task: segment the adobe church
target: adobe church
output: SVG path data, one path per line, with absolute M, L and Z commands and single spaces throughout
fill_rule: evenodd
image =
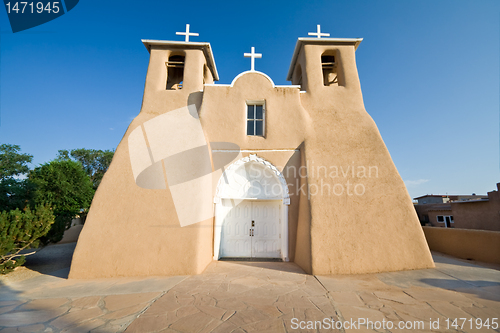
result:
M 141 111 L 129 126 L 95 195 L 73 257 L 69 278 L 97 278 L 123 276 L 187 275 L 201 273 L 211 261 L 232 258 L 243 260 L 266 258 L 294 262 L 309 274 L 353 274 L 431 268 L 434 264 L 411 199 L 374 122 L 365 109 L 354 55 L 362 39 L 350 38 L 330 38 L 319 30 L 297 40 L 287 76 L 292 85 L 275 85 L 270 77 L 254 68 L 262 56 L 253 48 L 243 56 L 250 58 L 251 69 L 240 74 L 229 84 L 214 84 L 219 78 L 210 43 L 189 41 L 193 34 L 186 25 L 185 41 L 142 40 L 150 56 Z

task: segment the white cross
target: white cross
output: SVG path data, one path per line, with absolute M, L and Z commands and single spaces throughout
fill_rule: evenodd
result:
M 254 62 L 255 64 L 255 58 L 262 58 L 262 54 L 256 53 L 255 52 L 255 48 L 253 47 L 251 47 L 251 53 L 244 53 L 244 57 L 250 57 L 251 59 L 251 71 L 255 71 L 254 66 L 255 68 Z
M 189 42 L 189 37 L 192 36 L 199 36 L 199 34 L 197 33 L 190 33 L 190 25 L 188 24 L 186 24 L 186 32 L 176 32 L 176 35 L 185 35 L 185 42 Z
M 313 36 L 317 36 L 317 38 L 321 38 L 321 36 L 329 37 L 331 35 L 328 33 L 321 33 L 321 30 L 320 25 L 317 25 L 317 31 L 316 33 L 310 32 L 309 31 L 308 35 Z

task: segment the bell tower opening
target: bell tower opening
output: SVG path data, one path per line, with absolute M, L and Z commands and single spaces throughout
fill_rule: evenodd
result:
M 184 73 L 185 55 L 170 55 L 166 63 L 167 77 L 166 90 L 178 90 L 182 89 Z
M 324 86 L 339 86 L 338 73 L 338 65 L 336 61 L 336 57 L 335 52 L 327 51 L 322 54 L 321 59 L 322 70 L 323 76 L 323 82 Z

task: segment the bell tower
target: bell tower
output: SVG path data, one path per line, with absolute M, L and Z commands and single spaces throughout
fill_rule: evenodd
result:
M 307 183 L 310 189 L 319 190 L 308 198 L 309 207 L 315 207 L 310 212 L 307 207 L 299 215 L 311 217 L 300 221 L 297 228 L 304 231 L 308 241 L 297 243 L 295 262 L 307 271 L 316 274 L 352 274 L 433 267 L 433 262 L 410 197 L 373 120 L 365 110 L 356 63 L 355 52 L 362 38 L 321 38 L 330 35 L 321 33 L 319 25 L 318 32 L 309 34 L 317 37 L 298 38 L 287 77 L 295 85 L 300 85 L 300 102 L 308 117 L 308 123 L 303 146 L 304 162 L 308 169 Z M 321 168 L 327 170 L 346 169 L 350 167 L 351 173 L 335 174 L 313 173 Z M 377 172 L 368 175 L 356 171 L 371 169 Z M 356 193 L 349 190 L 350 185 L 360 190 Z
M 321 33 L 319 38 L 299 38 L 296 44 L 287 78 L 294 85 L 300 85 L 302 92 L 310 93 L 314 95 L 318 93 L 324 94 L 332 93 L 336 88 L 341 87 L 353 89 L 359 89 L 360 85 L 355 60 L 355 51 L 361 42 L 363 38 L 321 38 Z
M 219 79 L 210 44 L 205 42 L 190 42 L 151 40 L 141 40 L 150 54 L 150 59 L 146 79 L 143 103 L 143 111 L 150 113 L 161 113 L 172 110 L 192 104 L 188 99 L 192 98 L 193 94 L 204 90 L 204 84 L 210 84 Z

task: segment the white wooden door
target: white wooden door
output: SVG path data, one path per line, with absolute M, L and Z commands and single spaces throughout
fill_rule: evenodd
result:
M 237 203 L 225 198 L 222 202 L 222 207 L 225 216 L 221 232 L 221 257 L 277 258 L 281 257 L 280 218 L 280 201 L 254 201 L 244 200 Z
M 247 200 L 242 201 L 240 200 L 235 201 L 228 199 L 223 199 L 222 203 L 225 216 L 222 226 L 221 235 L 221 257 L 251 257 L 251 238 L 250 234 L 251 222 L 251 213 L 252 203 Z
M 263 258 L 277 258 L 281 257 L 280 228 L 280 202 L 272 201 L 259 201 L 252 203 L 252 220 L 254 223 L 252 241 L 252 257 Z

